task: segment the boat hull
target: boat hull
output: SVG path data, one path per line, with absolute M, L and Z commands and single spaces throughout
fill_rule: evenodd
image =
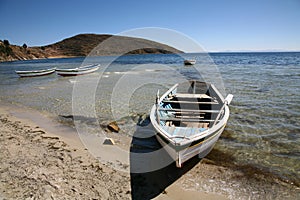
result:
M 185 60 L 184 63 L 186 65 L 192 65 L 196 64 L 196 60 Z
M 43 76 L 51 74 L 55 72 L 55 69 L 50 69 L 52 70 L 48 70 L 34 71 L 16 71 L 17 74 L 21 77 L 30 77 Z
M 75 76 L 87 74 L 92 73 L 98 70 L 99 68 L 99 66 L 95 66 L 97 67 L 93 67 L 85 69 L 74 69 L 72 70 L 68 69 L 64 70 L 65 69 L 60 69 L 56 70 L 56 73 L 61 76 Z
M 180 168 L 184 162 L 196 156 L 200 158 L 204 158 L 207 154 L 209 154 L 212 149 L 220 136 L 224 130 L 225 126 L 223 126 L 223 127 L 215 132 L 212 133 L 204 139 L 197 142 L 194 141 L 189 144 L 191 145 L 185 145 L 185 147 L 183 148 L 179 146 L 177 147 L 171 144 L 158 132 L 157 131 L 156 137 L 158 141 L 162 146 L 168 153 L 176 163 L 176 166 Z

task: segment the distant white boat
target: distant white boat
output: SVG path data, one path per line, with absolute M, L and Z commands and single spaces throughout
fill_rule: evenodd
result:
M 56 69 L 57 68 L 49 68 L 51 69 L 39 70 L 23 71 L 14 71 L 21 77 L 29 77 L 42 76 L 54 73 Z
M 100 66 L 100 64 L 98 65 L 89 65 L 81 67 L 69 69 L 56 69 L 56 73 L 59 75 L 64 76 L 74 76 L 86 74 L 94 72 L 98 70 Z
M 184 60 L 184 64 L 187 65 L 192 65 L 196 64 L 196 60 L 192 59 L 188 60 Z
M 153 126 L 157 133 L 156 137 L 159 142 L 176 162 L 177 167 L 181 167 L 184 162 L 197 155 L 201 158 L 205 157 L 211 150 L 226 126 L 229 116 L 229 105 L 234 95 L 229 94 L 225 99 L 223 97 L 213 84 L 193 80 L 191 81 L 175 85 L 159 98 L 157 94 L 157 99 L 151 110 L 150 119 Z

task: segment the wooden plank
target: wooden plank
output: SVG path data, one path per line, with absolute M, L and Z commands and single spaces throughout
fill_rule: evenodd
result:
M 205 115 L 205 113 L 199 112 L 201 113 L 197 112 L 185 112 L 173 111 L 175 112 L 171 112 L 171 114 L 174 114 L 178 116 L 182 115 L 183 116 L 189 116 L 189 115 L 193 116 L 198 115 L 196 116 Z
M 216 105 L 220 103 L 216 102 L 205 102 L 191 101 L 180 101 L 168 100 L 164 100 L 161 102 L 168 103 L 172 103 L 181 104 L 179 103 L 186 104 L 212 104 Z
M 162 118 L 159 120 L 164 121 L 179 121 L 194 122 L 200 122 L 198 123 L 205 122 L 213 122 L 216 120 L 210 120 L 200 119 L 184 118 Z
M 173 108 L 175 109 L 171 108 L 173 109 L 164 108 L 160 108 L 157 110 L 162 111 L 175 111 L 175 112 L 177 111 L 178 113 L 183 112 L 189 113 L 187 112 L 194 113 L 204 113 L 202 114 L 207 113 L 219 113 L 219 110 L 198 110 L 182 109 L 177 109 Z
M 198 98 L 202 99 L 204 98 L 211 99 L 213 98 L 205 94 L 198 94 L 182 93 L 176 93 L 175 96 L 179 98 Z
M 187 118 L 191 118 L 200 119 L 204 119 L 204 117 L 202 116 L 193 116 L 189 115 L 185 115 L 183 116 L 175 116 L 175 118 L 185 118 L 183 119 Z

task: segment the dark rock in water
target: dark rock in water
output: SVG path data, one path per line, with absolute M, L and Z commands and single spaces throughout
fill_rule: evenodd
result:
M 58 115 L 58 119 L 60 122 L 69 126 L 74 126 L 74 122 L 73 119 L 74 121 L 74 116 L 72 115 Z
M 113 132 L 119 132 L 120 130 L 120 128 L 118 126 L 116 121 L 112 121 L 114 122 L 110 122 L 107 126 L 108 129 Z
M 87 124 L 97 126 L 99 125 L 97 119 L 98 118 L 84 116 L 78 115 L 59 115 L 59 120 L 64 123 L 74 125 L 74 122 L 78 122 Z
M 58 116 L 64 118 L 69 119 L 73 119 L 75 117 L 72 115 L 60 115 Z
M 255 91 L 257 92 L 264 93 L 265 92 L 269 92 L 269 89 L 265 87 L 264 88 L 260 88 Z

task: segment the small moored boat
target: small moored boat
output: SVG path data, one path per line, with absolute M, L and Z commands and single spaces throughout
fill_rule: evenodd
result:
M 201 158 L 205 157 L 211 150 L 223 131 L 229 117 L 229 105 L 234 95 L 229 94 L 225 99 L 223 97 L 213 84 L 211 84 L 194 80 L 175 85 L 159 98 L 157 94 L 157 99 L 151 110 L 150 117 L 152 124 L 157 133 L 156 136 L 159 142 L 176 162 L 177 167 L 181 167 L 184 162 L 197 155 Z
M 196 64 L 196 60 L 184 60 L 184 64 L 187 65 L 192 65 Z
M 56 69 L 56 73 L 59 75 L 64 76 L 74 76 L 86 74 L 94 72 L 98 70 L 100 65 L 100 64 L 98 65 L 90 65 L 76 68 L 68 69 Z
M 51 69 L 39 70 L 23 71 L 14 71 L 21 77 L 29 77 L 42 76 L 54 73 L 56 69 L 57 68 L 49 68 Z

